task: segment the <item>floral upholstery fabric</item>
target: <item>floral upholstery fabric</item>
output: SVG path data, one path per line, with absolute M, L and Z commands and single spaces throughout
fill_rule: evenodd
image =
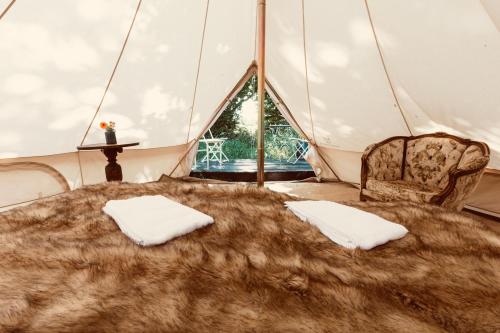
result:
M 400 140 L 395 140 L 376 148 L 371 153 L 373 146 L 369 146 L 365 151 L 365 153 L 371 152 L 369 156 L 368 159 L 368 179 L 385 180 L 394 180 L 401 179 L 401 169 L 403 161 L 404 139 L 398 139 Z
M 367 180 L 366 186 L 367 194 L 370 196 L 374 195 L 380 198 L 384 201 L 394 201 L 401 200 L 425 203 L 429 203 L 432 197 L 440 192 L 440 188 L 434 188 L 424 185 L 416 183 L 412 183 L 402 180 L 389 181 L 371 180 Z
M 366 149 L 363 157 L 366 161 L 366 166 L 363 170 L 366 181 L 361 190 L 362 198 L 370 198 L 375 200 L 388 201 L 402 200 L 423 203 L 439 203 L 443 206 L 451 209 L 462 210 L 465 201 L 476 188 L 489 160 L 489 155 L 484 153 L 479 143 L 473 143 L 467 146 L 452 138 L 445 137 L 441 134 L 437 136 L 411 137 L 406 140 L 397 138 L 380 146 L 374 145 L 370 146 Z M 403 162 L 404 166 L 403 178 L 401 175 Z M 406 146 L 406 154 L 402 156 Z M 467 171 L 474 172 L 468 175 Z
M 467 146 L 449 138 L 427 137 L 407 141 L 406 161 L 403 179 L 413 183 L 418 183 L 433 187 L 437 187 L 444 190 L 448 183 L 448 174 L 451 169 L 457 166 Z
M 480 168 L 485 168 L 487 165 L 489 161 L 489 158 L 483 156 L 470 161 L 462 165 L 460 164 L 459 163 L 458 170 L 474 170 Z
M 485 157 L 480 147 L 476 145 L 470 145 L 464 152 L 457 167 L 459 169 L 463 170 L 467 170 L 474 169 L 480 166 L 480 164 L 484 162 Z

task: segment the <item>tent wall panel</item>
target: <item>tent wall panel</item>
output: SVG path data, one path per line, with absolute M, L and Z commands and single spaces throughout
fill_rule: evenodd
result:
M 393 79 L 397 91 L 402 97 L 403 108 L 411 115 L 410 122 L 416 133 L 431 132 L 440 129 L 487 142 L 492 150 L 491 168 L 500 168 L 500 95 L 497 90 L 500 85 L 500 33 L 482 2 L 475 0 L 427 0 L 415 2 L 403 2 L 396 0 L 384 0 L 382 1 L 369 1 L 374 22 L 388 67 L 390 75 Z M 489 12 L 497 14 L 497 7 L 492 5 Z
M 323 147 L 322 150 L 325 158 L 338 175 L 341 180 L 347 182 L 358 184 L 360 183 L 361 157 L 362 153 L 360 152 L 348 151 Z
M 338 179 L 330 169 L 325 160 L 320 157 L 318 151 L 317 147 L 311 145 L 308 150 L 304 158 L 309 164 L 312 168 L 315 174 L 318 179 L 323 180 L 329 181 L 338 180 Z
M 352 151 L 362 151 L 367 145 L 391 136 L 410 134 L 398 107 L 382 65 L 365 6 L 363 1 L 336 0 L 324 2 L 320 7 L 313 1 L 305 1 L 304 9 L 306 30 L 305 35 L 308 60 L 311 107 L 317 144 Z
M 82 176 L 84 185 L 95 184 L 106 180 L 104 169 L 107 163 L 105 155 L 98 151 L 90 151 L 77 153 L 77 152 L 47 156 L 24 158 L 4 159 L 0 160 L 0 207 L 58 194 L 70 189 L 72 190 L 82 186 Z M 122 167 L 124 181 L 133 182 L 145 182 L 158 180 L 163 173 L 168 173 L 177 163 L 186 150 L 187 144 L 165 148 L 149 149 L 126 149 L 123 153 L 118 155 L 118 162 Z M 172 176 L 180 177 L 189 175 L 196 150 L 195 148 L 183 161 Z M 78 154 L 80 154 L 80 160 L 82 167 L 82 175 L 79 168 Z M 63 183 L 54 173 L 51 168 L 63 178 Z
M 35 0 L 17 1 L 0 23 L 0 121 L 0 158 L 45 155 L 74 151 L 75 147 L 80 141 L 91 119 L 117 56 L 128 25 L 131 19 L 136 1 L 128 0 L 76 0 L 72 1 L 60 0 L 41 1 Z
M 20 167 L 18 169 L 10 171 L 0 171 L 0 181 L 2 184 L 0 198 L 0 207 L 6 206 L 21 202 L 33 200 L 60 193 L 67 191 L 62 184 L 55 178 L 46 172 L 45 168 L 25 170 Z
M 196 77 L 196 73 L 205 15 L 206 1 L 191 0 L 187 1 L 172 1 L 153 0 L 144 1 L 140 9 L 122 58 L 103 104 L 91 127 L 85 143 L 92 143 L 102 141 L 102 132 L 99 128 L 99 121 L 116 121 L 118 139 L 122 141 L 140 141 L 143 148 L 172 146 L 185 143 L 189 125 L 188 123 Z
M 172 170 L 187 148 L 187 145 L 180 145 L 165 148 L 143 149 L 124 149 L 124 152 L 118 155 L 117 159 L 122 168 L 123 177 L 123 181 L 140 183 L 158 180 L 162 174 L 167 173 Z M 104 169 L 107 163 L 105 156 L 100 151 L 83 151 L 79 153 L 82 167 L 83 180 L 85 185 L 98 183 L 106 181 Z M 174 176 L 179 177 L 189 175 L 194 155 L 190 154 L 177 169 Z
M 331 167 L 342 181 L 343 181 L 359 185 L 360 181 L 361 159 L 362 153 L 351 151 L 346 151 L 328 147 L 320 147 L 322 159 L 318 154 L 314 147 L 311 147 L 306 157 L 307 161 L 312 167 L 318 177 L 324 180 L 333 180 L 337 179 L 329 167 Z
M 500 202 L 499 198 L 500 180 L 500 173 L 485 173 L 478 186 L 478 187 L 469 200 L 468 199 L 467 205 L 480 209 L 487 213 L 491 212 L 495 214 L 500 218 Z
M 500 31 L 500 2 L 497 0 L 480 0 L 486 11 L 497 28 L 498 31 Z
M 255 27 L 255 14 L 256 0 L 218 0 L 210 3 L 208 14 L 202 57 L 200 62 L 198 84 L 191 117 L 185 119 L 190 120 L 189 138 L 185 135 L 184 142 L 192 140 L 200 135 L 207 122 L 209 122 L 214 111 L 226 95 L 230 92 L 252 62 L 254 53 Z
M 68 189 L 74 189 L 81 186 L 81 180 L 77 155 L 76 153 L 68 153 L 48 156 L 24 158 L 4 159 L 0 160 L 0 206 L 12 205 L 17 203 L 36 199 L 64 192 Z M 64 178 L 62 182 L 59 178 L 61 175 Z M 52 167 L 56 172 L 51 171 Z
M 308 138 L 313 138 L 311 119 L 308 106 L 305 64 L 302 33 L 303 29 L 302 22 L 302 12 L 301 1 L 297 0 L 292 1 L 288 0 L 274 0 L 268 2 L 266 29 L 267 34 L 266 59 L 267 76 L 270 82 L 287 104 L 299 124 Z
M 4 11 L 11 2 L 13 0 L 0 0 L 0 14 Z
M 301 1 L 273 1 L 270 5 L 271 18 L 269 23 L 268 70 L 270 81 L 280 93 L 296 119 L 301 125 L 309 138 L 315 139 L 318 144 L 347 150 L 361 150 L 370 143 L 392 135 L 409 134 L 402 117 L 399 112 L 383 69 L 365 9 L 362 1 L 338 1 L 323 2 L 319 7 L 312 1 L 304 1 L 304 13 L 305 31 L 302 22 L 302 10 Z M 308 86 L 309 92 L 311 113 L 309 113 Z M 305 58 L 307 56 L 307 78 Z M 383 117 L 384 123 L 378 122 Z

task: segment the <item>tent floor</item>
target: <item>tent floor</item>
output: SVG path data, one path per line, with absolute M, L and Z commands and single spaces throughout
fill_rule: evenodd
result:
M 199 161 L 192 169 L 190 176 L 205 179 L 214 179 L 227 181 L 250 182 L 255 182 L 257 178 L 257 161 L 253 159 L 236 159 L 220 164 L 216 161 L 212 162 L 207 166 L 206 162 Z M 295 163 L 290 163 L 286 161 L 272 160 L 265 160 L 265 181 L 272 181 L 300 180 L 315 176 L 310 165 L 305 160 L 300 160 Z
M 318 200 L 343 201 L 355 201 L 359 200 L 359 189 L 347 183 L 337 182 L 320 183 L 300 182 L 290 183 L 292 182 L 277 182 L 273 183 L 266 183 L 265 186 L 274 191 L 281 192 L 300 197 L 305 199 Z M 473 217 L 482 221 L 498 232 L 500 232 L 500 221 L 494 217 L 482 214 L 466 209 L 462 213 Z
M 280 192 L 305 199 L 316 200 L 327 200 L 340 202 L 345 201 L 355 201 L 359 200 L 359 189 L 351 184 L 340 182 L 326 182 L 322 183 L 308 182 L 288 182 L 273 181 L 265 183 L 265 187 L 277 192 Z M 494 217 L 485 215 L 479 215 L 475 212 L 465 209 L 463 213 L 482 221 L 490 227 L 500 233 L 500 221 Z M 212 186 L 230 186 L 235 184 L 227 183 L 222 183 L 218 184 L 212 184 Z

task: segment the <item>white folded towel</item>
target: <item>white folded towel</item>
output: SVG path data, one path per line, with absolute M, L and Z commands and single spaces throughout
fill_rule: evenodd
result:
M 213 218 L 196 210 L 166 198 L 160 195 L 146 196 L 136 197 L 124 200 L 109 200 L 103 208 L 103 211 L 114 219 L 121 231 L 138 244 L 144 246 L 155 245 L 163 243 L 171 239 L 188 233 L 209 224 L 213 223 Z
M 347 248 L 359 248 L 367 250 L 390 241 L 404 237 L 408 231 L 404 226 L 388 221 L 376 215 L 348 206 L 328 201 L 289 201 L 284 204 L 302 220 L 314 225 L 326 236 L 336 243 Z

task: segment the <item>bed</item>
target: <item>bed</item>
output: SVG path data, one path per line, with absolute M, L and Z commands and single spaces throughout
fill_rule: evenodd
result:
M 500 235 L 474 218 L 435 207 L 401 203 L 353 202 L 349 204 L 406 226 L 410 232 L 406 237 L 368 251 L 344 249 L 331 242 L 312 226 L 302 222 L 283 207 L 283 202 L 294 198 L 267 190 L 242 186 L 186 183 L 174 181 L 164 181 L 144 184 L 108 183 L 89 186 L 0 214 L 0 331 L 49 332 L 125 332 L 148 331 L 234 332 L 245 331 L 330 332 L 492 332 L 500 330 Z M 130 241 L 101 209 L 108 199 L 121 199 L 144 194 L 162 194 L 214 217 L 214 224 L 159 246 L 143 248 Z

